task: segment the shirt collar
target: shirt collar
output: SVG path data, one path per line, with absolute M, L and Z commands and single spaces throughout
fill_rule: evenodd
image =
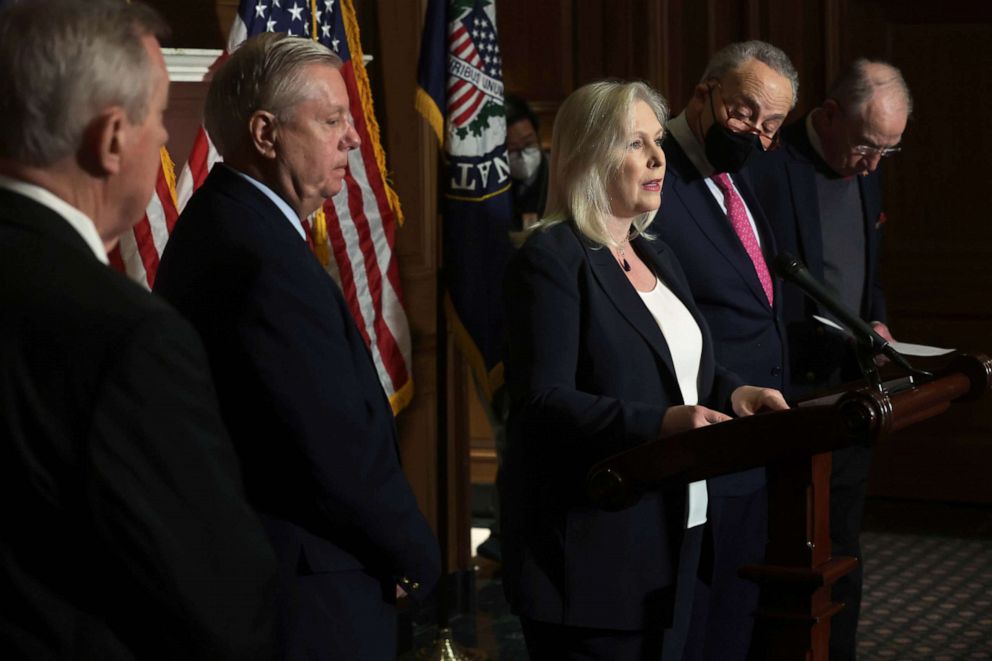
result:
M 668 129 L 671 135 L 683 149 L 690 161 L 703 177 L 710 177 L 716 172 L 705 156 L 705 150 L 691 130 L 684 111 L 668 122 Z
M 306 240 L 306 235 L 300 220 L 289 204 L 265 184 L 239 170 L 225 166 L 259 190 L 277 206 L 283 213 L 292 226 L 303 239 Z
M 109 263 L 105 247 L 91 218 L 75 207 L 46 189 L 34 184 L 0 175 L 0 187 L 22 195 L 49 209 L 65 220 L 81 237 L 91 250 L 97 259 L 105 264 Z

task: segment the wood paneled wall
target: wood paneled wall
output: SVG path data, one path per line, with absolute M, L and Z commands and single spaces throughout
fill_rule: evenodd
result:
M 885 186 L 888 236 L 883 265 L 894 332 L 903 339 L 992 352 L 992 229 L 984 196 L 991 190 L 989 155 L 992 150 L 992 80 L 986 72 L 992 57 L 992 3 L 955 0 L 543 0 L 496 0 L 506 88 L 530 100 L 542 119 L 541 138 L 549 145 L 554 115 L 560 102 L 579 85 L 602 77 L 641 78 L 663 91 L 675 113 L 683 108 L 712 51 L 731 41 L 760 37 L 785 49 L 802 76 L 797 116 L 818 104 L 828 83 L 847 59 L 862 55 L 884 57 L 902 68 L 916 98 L 916 111 L 904 138 L 905 151 L 886 165 Z M 407 222 L 397 237 L 404 292 L 413 337 L 416 392 L 412 406 L 398 418 L 404 464 L 424 512 L 436 523 L 438 441 L 436 351 L 451 349 L 445 333 L 437 333 L 435 287 L 438 262 L 437 151 L 429 129 L 411 107 L 425 0 L 356 0 L 365 49 L 376 58 L 370 70 L 392 178 L 402 200 Z M 877 494 L 936 499 L 992 502 L 992 485 L 984 468 L 992 463 L 992 403 L 987 401 L 902 433 L 877 451 L 871 490 Z M 472 397 L 463 379 L 452 378 L 448 394 L 450 467 L 457 478 L 451 487 L 449 519 L 460 541 L 467 518 L 467 413 Z M 173 46 L 222 47 L 237 0 L 213 0 L 218 23 L 194 21 L 175 11 Z M 451 555 L 455 567 L 467 566 L 466 547 L 452 542 Z M 451 376 L 464 375 L 464 367 L 451 360 Z M 484 417 L 479 417 L 472 433 L 484 435 Z M 199 5 L 185 0 L 168 6 Z
M 860 56 L 884 58 L 900 67 L 915 95 L 915 111 L 904 137 L 904 152 L 886 163 L 884 178 L 887 239 L 881 268 L 889 296 L 891 326 L 899 339 L 992 353 L 992 228 L 986 195 L 992 188 L 992 125 L 987 110 L 992 104 L 992 80 L 986 71 L 992 60 L 992 2 L 912 0 L 548 0 L 496 0 L 507 89 L 533 101 L 542 119 L 541 136 L 549 145 L 554 114 L 563 99 L 578 86 L 603 77 L 640 78 L 655 86 L 669 99 L 673 114 L 682 110 L 712 51 L 731 41 L 758 38 L 776 44 L 789 54 L 801 76 L 800 97 L 793 119 L 820 103 L 828 83 L 848 60 Z M 992 461 L 992 397 L 902 433 L 877 448 L 870 490 L 877 495 L 944 500 L 992 502 L 992 482 L 985 477 Z

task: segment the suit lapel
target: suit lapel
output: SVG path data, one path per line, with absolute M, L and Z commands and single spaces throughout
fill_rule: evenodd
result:
M 656 244 L 652 246 L 643 237 L 639 237 L 632 242 L 635 248 L 644 261 L 649 264 L 658 277 L 664 284 L 682 303 L 690 313 L 701 329 L 704 327 L 705 321 L 696 307 L 690 291 L 682 278 L 678 277 L 670 267 L 668 261 L 662 258 L 665 248 Z
M 805 258 L 807 267 L 816 278 L 822 281 L 824 272 L 823 257 L 822 234 L 816 179 L 817 162 L 819 158 L 809 141 L 804 118 L 788 129 L 786 140 L 794 145 L 795 159 L 789 159 L 787 170 L 792 197 L 791 202 L 796 215 L 797 223 L 796 231 L 802 254 Z
M 702 335 L 703 342 L 699 373 L 701 378 L 699 385 L 699 397 L 712 386 L 712 378 L 706 375 L 711 373 L 713 362 L 713 353 L 712 340 L 707 322 L 693 299 L 689 286 L 683 275 L 679 275 L 671 266 L 672 260 L 678 261 L 674 254 L 666 254 L 667 247 L 663 244 L 652 244 L 642 237 L 639 237 L 632 242 L 640 255 L 653 269 L 659 278 L 683 304 L 692 316 Z
M 812 274 L 822 281 L 823 275 L 823 261 L 822 232 L 819 211 L 817 190 L 815 180 L 815 167 L 811 164 L 798 162 L 790 165 L 788 172 L 793 207 L 798 221 L 796 229 L 802 253 L 806 259 L 806 264 Z
M 751 260 L 733 229 L 723 210 L 719 205 L 701 176 L 691 181 L 685 181 L 677 173 L 673 173 L 673 192 L 679 199 L 696 225 L 717 250 L 738 273 L 757 299 L 767 306 L 768 302 Z M 754 204 L 745 198 L 745 202 L 754 215 Z M 762 241 L 767 245 L 767 236 L 771 233 L 765 232 Z M 739 189 L 738 179 L 733 178 Z
M 672 376 L 676 373 L 669 348 L 657 323 L 613 256 L 612 252 L 607 248 L 594 249 L 589 243 L 580 238 L 593 274 L 602 289 L 611 300 L 622 318 L 637 330 L 666 366 Z M 638 255 L 643 258 L 648 251 L 638 250 Z M 637 245 L 639 240 L 635 239 L 632 246 Z

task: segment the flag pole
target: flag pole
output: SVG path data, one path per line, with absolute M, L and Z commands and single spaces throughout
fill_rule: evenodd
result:
M 436 352 L 435 361 L 436 375 L 437 455 L 438 486 L 437 509 L 437 533 L 441 549 L 442 573 L 437 592 L 437 633 L 431 647 L 418 651 L 417 658 L 433 661 L 486 661 L 489 657 L 480 650 L 462 647 L 455 642 L 451 622 L 452 598 L 450 549 L 451 531 L 449 516 L 450 503 L 449 490 L 451 485 L 448 446 L 450 438 L 448 421 L 450 384 L 448 352 L 451 345 L 445 310 L 446 288 L 446 272 L 444 266 L 443 226 L 438 225 L 437 242 L 439 246 L 436 285 Z M 442 196 L 443 166 L 438 164 L 438 200 Z M 439 213 L 440 223 L 445 222 Z

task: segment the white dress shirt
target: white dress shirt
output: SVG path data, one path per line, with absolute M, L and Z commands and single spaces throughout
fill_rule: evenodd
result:
M 702 335 L 697 323 L 683 303 L 661 280 L 656 278 L 655 286 L 650 292 L 637 291 L 661 330 L 670 351 L 684 405 L 694 405 L 698 403 L 698 380 L 702 349 Z M 702 480 L 688 484 L 688 509 L 686 527 L 690 528 L 705 523 L 708 500 L 706 481 Z
M 109 263 L 106 250 L 92 220 L 84 213 L 49 191 L 37 185 L 0 175 L 0 187 L 22 195 L 48 208 L 65 220 L 83 239 L 90 248 L 97 259 L 105 264 Z
M 273 202 L 283 213 L 289 222 L 299 235 L 306 241 L 306 234 L 301 222 L 297 215 L 285 200 L 284 200 L 265 184 L 244 173 L 218 162 L 217 166 L 226 167 L 254 186 Z

